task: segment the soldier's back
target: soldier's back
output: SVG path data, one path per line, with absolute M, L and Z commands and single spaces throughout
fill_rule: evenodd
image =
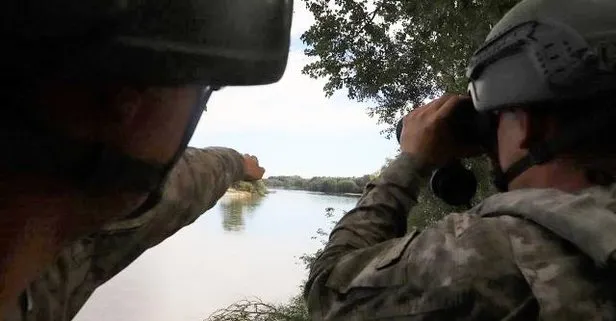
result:
M 535 305 L 537 310 L 536 314 L 542 320 L 616 320 L 616 297 L 614 293 L 616 270 L 612 256 L 616 248 L 616 216 L 614 212 L 615 188 L 610 188 L 593 187 L 574 194 L 566 193 L 553 189 L 527 189 L 500 194 L 486 200 L 479 206 L 470 211 L 470 215 L 479 215 L 494 225 L 494 229 L 501 229 L 508 237 L 511 249 L 512 259 L 529 288 L 533 303 L 528 306 Z
M 611 255 L 616 249 L 616 215 L 612 210 L 614 189 L 591 188 L 576 194 L 570 194 L 548 189 L 514 191 L 493 196 L 468 212 L 450 214 L 434 226 L 423 231 L 413 231 L 402 237 L 350 252 L 334 262 L 321 258 L 322 265 L 315 267 L 308 284 L 307 293 L 312 311 L 320 311 L 312 318 L 332 320 L 616 320 L 616 302 L 614 293 L 616 269 L 611 266 Z M 324 258 L 334 252 L 333 248 L 325 250 Z

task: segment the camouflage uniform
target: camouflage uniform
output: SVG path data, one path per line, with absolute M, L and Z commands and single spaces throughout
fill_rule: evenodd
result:
M 552 189 L 525 189 L 494 195 L 467 212 L 450 214 L 434 226 L 423 231 L 406 231 L 407 213 L 416 202 L 420 185 L 424 183 L 429 170 L 407 155 L 400 155 L 377 179 L 369 184 L 355 208 L 344 216 L 332 231 L 329 242 L 312 267 L 305 291 L 305 295 L 313 320 L 615 320 L 613 254 L 616 249 L 616 188 L 593 187 L 571 195 Z
M 50 321 L 71 320 L 85 303 L 95 289 L 124 269 L 145 251 L 161 242 L 183 227 L 192 223 L 202 214 L 215 205 L 231 184 L 242 179 L 244 174 L 242 155 L 232 149 L 215 147 L 203 149 L 188 148 L 172 171 L 165 186 L 162 199 L 153 209 L 135 218 L 115 222 L 106 226 L 99 231 L 74 243 L 61 252 L 56 263 L 31 285 L 21 297 L 19 306 L 4 317 L 6 321 L 21 320 L 41 320 Z

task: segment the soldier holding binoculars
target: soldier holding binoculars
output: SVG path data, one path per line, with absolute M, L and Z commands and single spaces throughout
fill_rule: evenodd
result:
M 616 122 L 616 2 L 609 0 L 523 0 L 507 13 L 493 29 L 470 61 L 468 71 L 470 97 L 447 95 L 414 110 L 404 118 L 399 132 L 401 153 L 376 180 L 368 184 L 356 207 L 345 215 L 336 225 L 324 250 L 312 265 L 305 294 L 313 320 L 616 320 L 615 273 L 616 188 L 614 184 L 616 145 L 613 139 L 613 126 Z M 432 185 L 441 178 L 457 176 L 435 174 L 461 158 L 485 153 L 490 154 L 495 163 L 497 187 L 502 190 L 464 213 L 452 213 L 424 231 L 407 230 L 407 215 L 417 200 L 419 188 L 432 176 Z M 449 200 L 462 201 L 473 193 L 463 193 Z M 454 189 L 466 186 L 449 186 Z

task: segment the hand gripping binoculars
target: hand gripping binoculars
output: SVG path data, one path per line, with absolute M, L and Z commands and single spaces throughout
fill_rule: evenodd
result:
M 494 118 L 487 113 L 478 113 L 475 109 L 471 99 L 464 99 L 456 106 L 447 120 L 448 125 L 457 144 L 472 146 L 480 146 L 486 149 L 491 148 L 495 139 L 495 123 Z M 458 206 L 463 205 L 470 206 L 470 203 L 476 192 L 477 188 L 477 181 L 473 172 L 465 167 L 459 159 L 457 159 L 444 166 L 433 171 L 429 183 L 429 187 L 432 193 L 449 205 Z M 399 143 L 404 121 L 400 120 L 396 127 L 396 135 Z

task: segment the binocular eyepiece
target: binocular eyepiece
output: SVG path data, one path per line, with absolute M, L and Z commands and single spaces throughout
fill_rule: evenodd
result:
M 474 107 L 471 99 L 464 99 L 456 106 L 447 120 L 448 125 L 457 144 L 471 146 L 481 146 L 485 148 L 490 148 L 495 137 L 493 120 L 486 114 L 477 112 Z M 476 193 L 477 185 L 477 181 L 473 172 L 464 167 L 460 160 L 455 160 L 444 166 L 437 169 L 432 173 L 429 184 L 430 189 L 434 194 L 448 204 L 455 206 L 465 205 L 470 206 L 471 200 Z M 399 120 L 396 129 L 396 135 L 399 143 L 403 125 L 403 120 Z

